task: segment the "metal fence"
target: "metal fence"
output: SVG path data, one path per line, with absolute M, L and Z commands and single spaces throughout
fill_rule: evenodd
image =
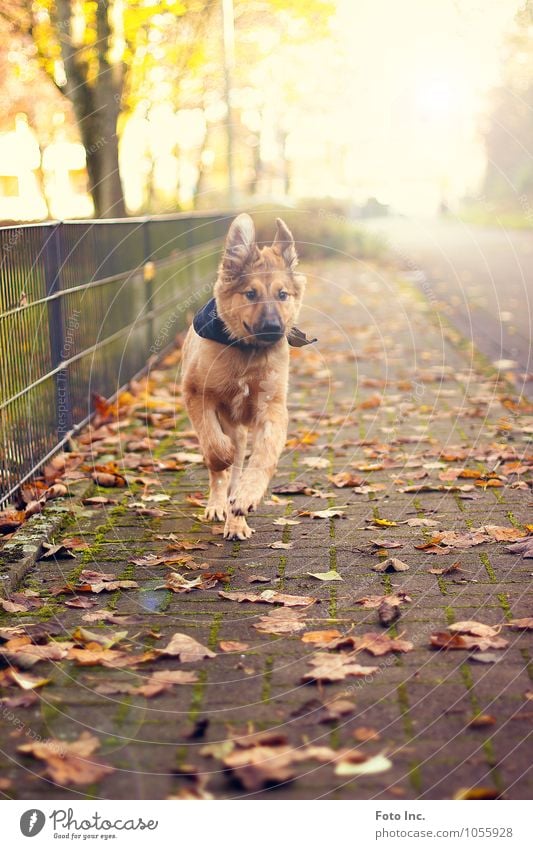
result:
M 0 351 L 2 357 L 0 395 L 0 505 L 66 441 L 74 428 L 83 425 L 92 415 L 91 397 L 93 392 L 109 398 L 141 370 L 151 354 L 158 354 L 173 338 L 199 300 L 207 298 L 220 253 L 221 240 L 228 229 L 229 215 L 222 213 L 165 216 L 154 218 L 49 223 L 0 228 Z

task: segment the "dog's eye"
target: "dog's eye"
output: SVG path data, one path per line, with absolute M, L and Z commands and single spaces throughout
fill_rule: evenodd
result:
M 284 301 L 288 299 L 289 295 L 289 293 L 283 290 L 279 292 L 278 295 L 279 300 Z
M 256 298 L 256 292 L 253 290 L 249 290 L 244 293 L 244 294 L 246 298 L 250 301 L 254 301 Z

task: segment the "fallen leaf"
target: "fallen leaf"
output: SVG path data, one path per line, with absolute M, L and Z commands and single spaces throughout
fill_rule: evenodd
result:
M 497 636 L 500 632 L 501 626 L 494 627 L 476 621 L 468 620 L 456 622 L 448 626 L 448 630 L 454 633 L 467 634 L 474 636 L 489 637 Z
M 307 457 L 302 460 L 302 464 L 310 468 L 315 469 L 324 469 L 330 467 L 330 461 L 326 458 L 318 456 L 310 456 L 312 457 Z M 280 492 L 277 489 L 272 491 Z
M 246 651 L 250 646 L 246 643 L 235 641 L 219 641 L 219 647 L 222 652 L 241 652 Z
M 337 488 L 352 487 L 358 487 L 366 484 L 363 478 L 351 472 L 341 472 L 327 477 Z
M 489 787 L 473 787 L 471 788 L 459 788 L 453 796 L 453 800 L 474 800 L 493 799 L 497 799 L 500 797 L 500 793 L 497 789 Z
M 340 698 L 337 698 L 330 702 L 323 705 L 319 715 L 319 722 L 324 723 L 333 722 L 338 720 L 345 716 L 352 714 L 355 711 L 356 707 L 354 703 L 348 700 Z
M 373 740 L 376 741 L 381 739 L 378 731 L 372 728 L 364 726 L 361 726 L 354 730 L 353 735 L 354 739 L 358 742 L 368 742 Z
M 273 521 L 273 524 L 279 526 L 291 526 L 301 524 L 300 520 L 289 519 L 284 517 L 281 517 Z
M 272 746 L 261 745 L 245 749 L 236 749 L 224 757 L 222 761 L 225 767 L 231 771 L 233 775 L 246 790 L 255 792 L 274 784 L 284 783 L 295 778 L 297 774 L 294 759 L 294 749 L 288 745 Z
M 309 643 L 322 647 L 326 646 L 333 641 L 341 637 L 341 633 L 336 629 L 331 629 L 327 630 L 315 631 L 306 632 L 301 638 L 302 642 Z
M 272 549 L 279 549 L 288 550 L 292 548 L 294 543 L 290 542 L 275 541 L 267 546 Z
M 373 539 L 369 541 L 373 547 L 380 549 L 394 549 L 403 547 L 403 543 L 385 539 Z
M 397 558 L 389 558 L 372 566 L 372 570 L 379 573 L 390 572 L 403 572 L 409 570 L 410 567 L 405 563 Z
M 316 603 L 317 599 L 312 597 L 291 595 L 280 593 L 274 590 L 265 590 L 260 595 L 252 593 L 240 592 L 229 592 L 219 591 L 218 595 L 223 598 L 234 601 L 241 602 L 263 603 L 272 604 L 278 603 L 288 607 L 299 606 L 306 606 Z
M 380 754 L 359 762 L 359 758 L 352 759 L 348 756 L 338 762 L 335 768 L 335 776 L 355 777 L 363 775 L 367 775 L 378 774 L 387 771 L 392 768 L 392 763 L 384 754 Z
M 287 483 L 278 485 L 270 491 L 274 494 L 305 494 L 307 495 L 311 493 L 311 487 L 307 484 L 303 482 L 287 482 Z
M 430 519 L 422 518 L 412 518 L 407 520 L 407 524 L 411 527 L 431 527 L 438 526 L 438 522 Z
M 528 617 L 530 618 L 514 619 L 505 624 L 513 630 L 533 630 L 533 617 Z
M 159 654 L 177 657 L 183 663 L 199 661 L 205 658 L 211 658 L 216 656 L 214 652 L 201 644 L 191 637 L 187 635 L 179 633 L 175 633 L 166 647 L 157 651 Z
M 413 602 L 412 601 L 411 597 L 404 592 L 401 592 L 388 595 L 376 595 L 363 597 L 354 601 L 354 603 L 368 609 L 379 608 L 383 602 L 385 602 L 390 605 L 399 605 Z
M 298 633 L 306 627 L 305 621 L 302 622 L 303 612 L 299 612 L 291 608 L 287 609 L 282 607 L 273 610 L 266 616 L 262 616 L 259 620 L 253 627 L 260 632 L 277 635 L 281 635 Z
M 528 559 L 533 558 L 533 536 L 530 536 L 517 542 L 510 546 L 506 546 L 506 550 L 512 553 L 521 555 L 523 559 Z
M 428 573 L 436 575 L 446 575 L 461 571 L 462 571 L 461 566 L 459 562 L 454 563 L 449 565 L 442 568 L 436 568 L 436 567 L 428 569 Z
M 481 728 L 489 726 L 496 724 L 496 718 L 489 714 L 480 714 L 473 717 L 468 723 L 467 727 L 474 728 Z
M 375 656 L 381 656 L 391 652 L 400 652 L 405 653 L 413 650 L 413 644 L 409 641 L 398 638 L 393 638 L 381 633 L 368 632 L 361 636 L 347 635 L 343 636 L 338 639 L 333 641 L 328 645 L 328 649 L 333 650 L 350 646 L 356 651 L 366 651 Z
M 366 667 L 360 665 L 354 662 L 353 657 L 346 654 L 339 654 L 335 655 L 324 652 L 317 652 L 312 656 L 308 662 L 313 667 L 312 671 L 305 673 L 302 679 L 305 683 L 306 681 L 328 683 L 343 680 L 347 677 L 363 677 L 372 675 L 379 671 L 379 667 L 374 666 Z
M 19 752 L 30 755 L 45 762 L 46 766 L 45 772 L 55 783 L 63 786 L 92 784 L 101 780 L 110 773 L 114 772 L 114 768 L 90 757 L 100 746 L 99 740 L 85 730 L 76 741 L 69 743 L 60 740 L 50 739 L 24 744 L 17 747 Z
M 372 521 L 373 524 L 380 527 L 390 527 L 397 526 L 398 523 L 396 521 L 378 518 L 374 518 Z
M 499 650 L 507 648 L 508 641 L 500 637 L 487 637 L 473 636 L 466 634 L 451 633 L 447 631 L 433 633 L 430 638 L 432 648 L 451 650 L 475 650 L 484 651 L 488 649 L 494 649 Z
M 320 573 L 313 573 L 307 572 L 306 574 L 317 579 L 321 581 L 343 581 L 343 578 L 341 576 L 336 570 L 333 569 L 326 572 Z

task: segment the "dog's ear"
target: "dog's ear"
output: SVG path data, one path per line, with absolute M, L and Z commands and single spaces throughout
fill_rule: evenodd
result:
M 254 224 L 250 216 L 246 213 L 242 213 L 235 218 L 231 225 L 227 235 L 222 260 L 222 270 L 229 278 L 238 275 L 243 269 L 247 262 L 251 260 L 258 251 L 255 241 L 255 231 Z
M 276 220 L 277 227 L 275 237 L 271 247 L 281 254 L 289 270 L 294 270 L 298 263 L 298 259 L 293 236 L 290 230 L 282 219 L 278 218 Z

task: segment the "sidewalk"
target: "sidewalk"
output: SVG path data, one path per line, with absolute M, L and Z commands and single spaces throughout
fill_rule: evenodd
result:
M 68 547 L 41 561 L 22 586 L 32 594 L 11 599 L 28 612 L 0 613 L 0 635 L 9 665 L 0 673 L 1 790 L 15 798 L 456 798 L 532 798 L 531 736 L 533 713 L 532 631 L 506 623 L 532 616 L 532 560 L 506 548 L 532 531 L 531 458 L 533 418 L 439 320 L 439 304 L 429 291 L 427 301 L 389 271 L 346 262 L 318 264 L 308 271 L 308 294 L 299 325 L 319 343 L 293 352 L 288 445 L 266 501 L 250 522 L 257 531 L 247 543 L 224 543 L 217 526 L 200 521 L 208 479 L 179 399 L 179 356 L 175 354 L 123 399 L 119 419 L 103 408 L 103 423 L 83 433 L 66 481 L 97 470 L 96 501 L 76 508 L 57 542 Z M 267 593 L 257 604 L 231 594 L 259 595 Z

